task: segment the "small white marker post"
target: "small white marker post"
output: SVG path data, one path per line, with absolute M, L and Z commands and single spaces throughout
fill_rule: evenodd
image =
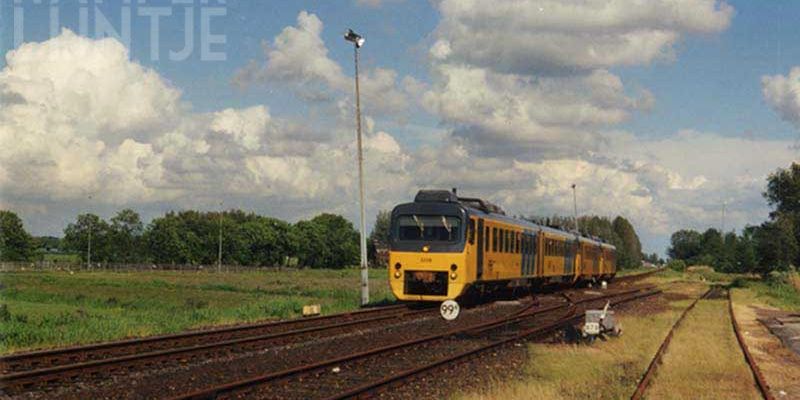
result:
M 456 301 L 452 300 L 446 300 L 441 304 L 440 309 L 440 313 L 442 317 L 446 320 L 450 321 L 454 320 L 459 316 L 460 310 L 460 306 Z

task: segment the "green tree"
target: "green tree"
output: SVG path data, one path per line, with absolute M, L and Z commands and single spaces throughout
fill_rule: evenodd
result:
M 31 259 L 34 254 L 34 242 L 32 237 L 24 228 L 22 221 L 15 212 L 4 210 L 0 210 L 0 260 L 5 261 L 26 261 Z
M 244 265 L 274 266 L 283 264 L 287 256 L 291 256 L 293 252 L 290 240 L 291 225 L 283 221 L 272 218 L 259 216 L 243 223 L 239 229 L 239 235 L 246 249 L 237 255 L 237 262 Z
M 764 223 L 755 230 L 753 237 L 755 244 L 757 263 L 754 272 L 758 273 L 764 276 L 775 270 L 787 270 L 789 266 L 796 257 L 798 252 L 798 244 L 794 237 L 792 227 L 786 226 L 782 226 L 778 223 L 769 221 Z
M 756 270 L 757 262 L 755 242 L 753 238 L 756 227 L 748 226 L 743 231 L 741 236 L 737 238 L 735 250 L 735 259 L 733 272 L 742 273 L 752 272 Z
M 800 243 L 800 164 L 793 162 L 790 167 L 783 169 L 779 169 L 775 172 L 769 175 L 767 182 L 767 188 L 763 195 L 774 209 L 770 214 L 770 218 L 774 221 L 781 220 L 780 224 L 783 226 L 791 226 L 792 230 L 790 232 L 794 238 L 796 243 Z M 791 261 L 796 265 L 800 265 L 800 253 Z
M 148 251 L 150 259 L 156 263 L 182 264 L 193 263 L 197 261 L 196 256 L 192 249 L 200 246 L 199 240 L 194 232 L 186 231 L 180 218 L 175 212 L 170 212 L 161 217 L 153 219 L 146 229 L 142 239 Z
M 737 251 L 740 239 L 735 232 L 729 232 L 724 235 L 722 249 L 718 259 L 716 268 L 723 272 L 737 272 L 738 268 L 737 263 Z
M 624 217 L 618 216 L 613 220 L 612 227 L 616 239 L 617 253 L 617 262 L 620 268 L 632 268 L 639 267 L 642 261 L 641 244 L 639 239 L 632 225 Z
M 389 246 L 390 236 L 391 212 L 385 210 L 379 212 L 376 217 L 376 220 L 367 242 L 368 246 L 368 254 L 370 262 L 374 265 L 377 261 L 377 248 L 380 247 L 385 248 Z
M 138 213 L 130 209 L 122 209 L 110 220 L 112 261 L 114 262 L 131 263 L 145 261 L 146 255 L 141 245 L 141 240 L 144 230 L 144 226 Z
M 343 217 L 338 215 L 323 213 L 308 221 L 301 221 L 296 224 L 293 236 L 294 247 L 301 265 L 309 266 L 315 268 L 344 268 L 358 263 L 359 253 L 359 235 L 351 223 Z
M 64 247 L 79 254 L 83 261 L 87 261 L 90 236 L 91 234 L 91 262 L 114 262 L 113 234 L 109 224 L 105 220 L 94 214 L 80 214 L 74 223 L 70 223 L 65 229 L 63 243 Z
M 719 266 L 723 253 L 724 245 L 722 236 L 718 230 L 713 228 L 708 228 L 703 234 L 701 240 L 701 253 L 697 263 L 710 266 L 717 268 Z
M 679 260 L 683 260 L 690 264 L 694 263 L 695 260 L 698 259 L 702 251 L 702 236 L 699 232 L 692 230 L 680 230 L 672 234 L 671 239 L 671 245 L 667 252 L 671 259 Z

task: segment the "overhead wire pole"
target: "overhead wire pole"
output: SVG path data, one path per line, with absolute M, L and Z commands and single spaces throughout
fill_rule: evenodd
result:
M 580 232 L 579 230 L 578 215 L 577 210 L 576 189 L 576 184 L 573 183 L 571 186 L 573 193 L 573 203 L 574 209 L 575 229 L 576 231 Z
M 218 221 L 218 252 L 217 273 L 221 272 L 222 260 L 222 226 L 223 206 L 223 202 L 220 202 L 219 216 Z
M 345 40 L 353 43 L 354 47 L 355 79 L 356 109 L 357 142 L 358 160 L 359 188 L 360 214 L 360 264 L 361 286 L 361 305 L 364 306 L 369 303 L 369 283 L 366 241 L 365 210 L 363 168 L 363 158 L 362 141 L 361 120 L 360 103 L 359 80 L 358 68 L 359 60 L 359 48 L 363 46 L 366 39 L 349 29 L 344 36 Z
M 89 217 L 88 237 L 87 252 L 87 270 L 91 270 L 91 249 L 92 235 L 93 221 L 90 215 Z M 90 195 L 88 197 L 91 204 L 91 202 L 92 196 Z
M 722 213 L 721 228 L 721 232 L 724 236 L 725 228 L 725 220 L 726 206 L 727 200 L 724 200 L 722 206 Z

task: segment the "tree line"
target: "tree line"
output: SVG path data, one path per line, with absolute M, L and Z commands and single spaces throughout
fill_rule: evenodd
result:
M 36 258 L 38 249 L 48 248 L 78 254 L 83 263 L 87 261 L 89 244 L 91 239 L 91 262 L 96 263 L 140 263 L 210 265 L 217 263 L 221 237 L 222 263 L 228 265 L 271 266 L 292 264 L 303 267 L 322 268 L 343 268 L 358 263 L 359 252 L 358 233 L 347 219 L 339 215 L 323 213 L 311 219 L 292 224 L 278 219 L 237 210 L 221 212 L 207 212 L 193 211 L 169 212 L 145 225 L 137 212 L 125 208 L 107 220 L 90 213 L 80 215 L 65 228 L 63 239 L 51 238 L 34 238 L 26 232 L 19 217 L 11 211 L 0 211 L 0 261 L 27 261 Z
M 612 219 L 608 217 L 592 215 L 594 216 L 582 216 L 578 218 L 577 230 L 581 235 L 598 238 L 616 247 L 617 265 L 620 269 L 636 268 L 642 265 L 643 256 L 640 240 L 633 226 L 626 218 L 619 216 Z M 572 231 L 576 230 L 575 218 L 555 215 L 551 217 L 531 216 L 522 218 L 538 224 Z
M 789 168 L 779 169 L 767 177 L 767 189 L 763 194 L 769 205 L 773 207 L 768 220 L 759 225 L 745 227 L 739 235 L 735 231 L 724 232 L 711 228 L 702 233 L 694 230 L 683 229 L 672 234 L 668 254 L 678 268 L 688 265 L 708 265 L 721 272 L 752 273 L 767 275 L 771 272 L 788 270 L 792 266 L 800 265 L 800 252 L 797 247 L 800 242 L 800 164 L 793 163 Z

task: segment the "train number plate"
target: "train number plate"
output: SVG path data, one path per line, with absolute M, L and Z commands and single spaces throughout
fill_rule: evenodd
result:
M 442 317 L 446 320 L 450 321 L 456 319 L 460 312 L 460 306 L 456 301 L 452 300 L 446 300 L 441 304 L 440 309 L 440 313 Z

